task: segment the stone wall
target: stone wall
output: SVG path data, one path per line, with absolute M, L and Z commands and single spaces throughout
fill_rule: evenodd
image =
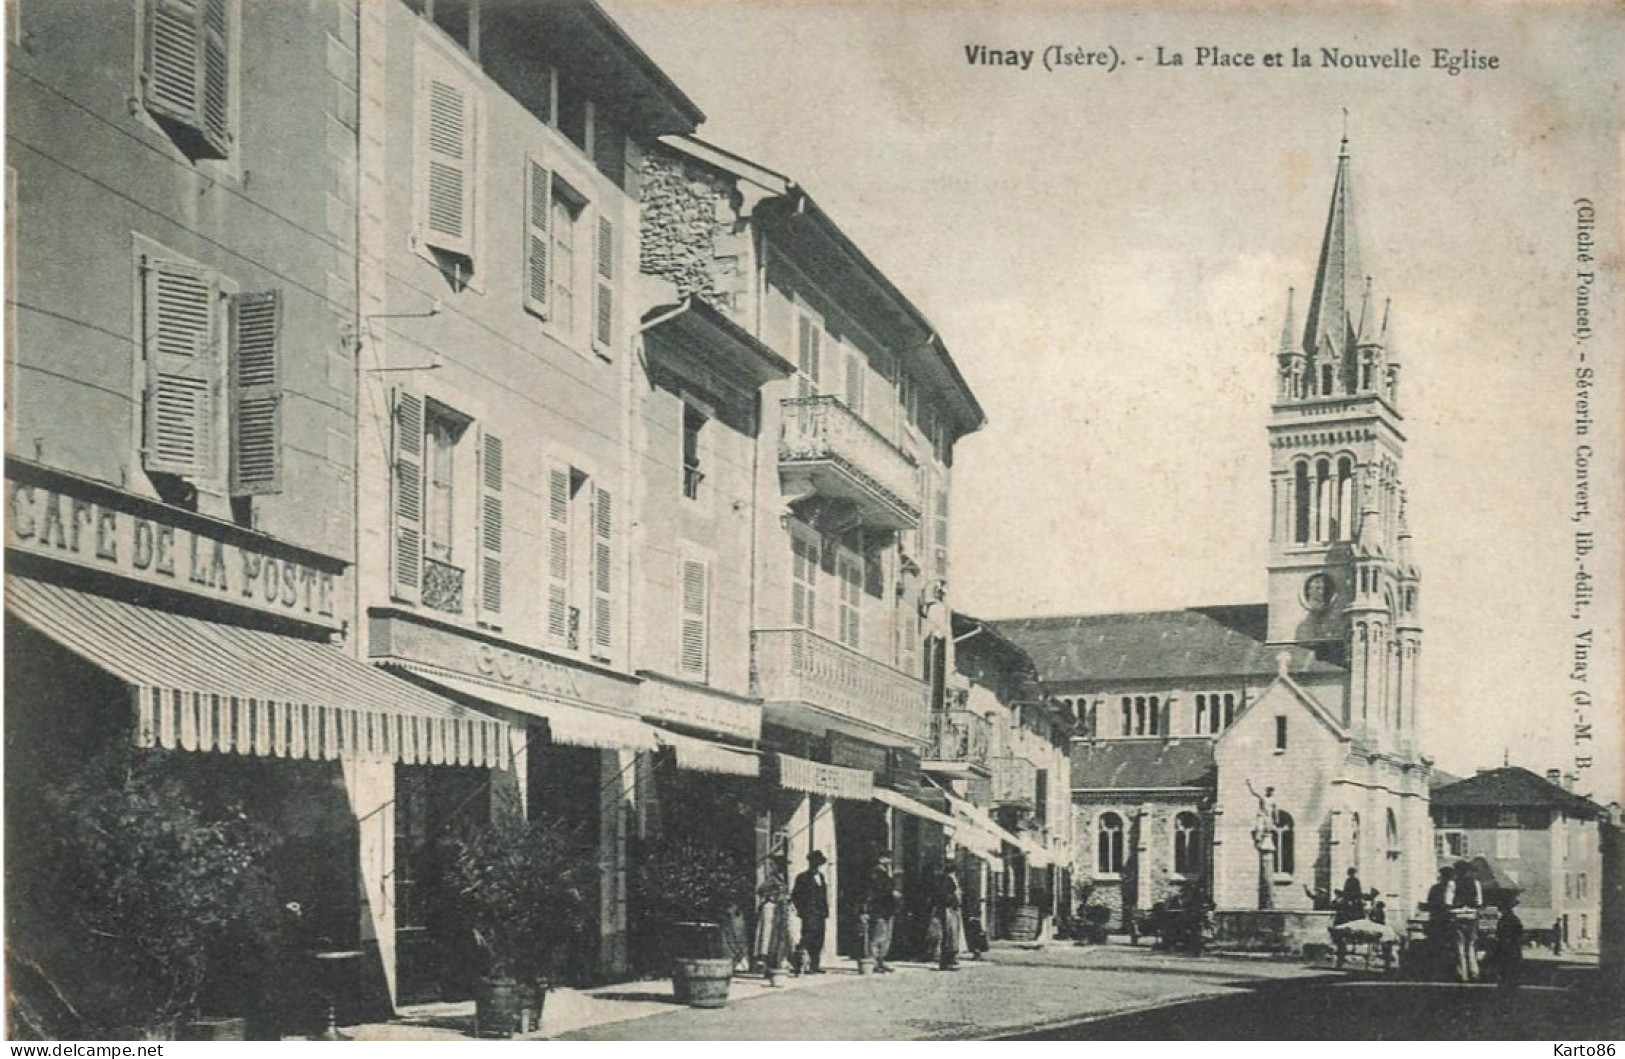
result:
M 735 249 L 733 191 L 729 179 L 674 152 L 656 147 L 643 153 L 639 170 L 641 209 L 640 269 L 643 273 L 666 279 L 675 285 L 679 296 L 697 295 L 712 304 L 728 305 L 739 289 L 739 256 Z
M 1218 951 L 1262 952 L 1289 955 L 1302 955 L 1306 945 L 1330 945 L 1329 931 L 1333 914 L 1329 911 L 1273 910 L 1220 910 L 1213 914 L 1215 933 L 1212 949 Z

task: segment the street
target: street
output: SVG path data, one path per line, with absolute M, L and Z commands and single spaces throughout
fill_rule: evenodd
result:
M 1512 992 L 1485 985 L 1471 987 L 1400 982 L 1271 960 L 1179 956 L 1119 945 L 1088 947 L 1054 944 L 1038 950 L 1000 946 L 984 960 L 955 973 L 909 964 L 897 975 L 860 977 L 846 968 L 769 992 L 750 979 L 738 979 L 729 1006 L 716 1011 L 678 1007 L 659 991 L 634 991 L 623 986 L 595 992 L 597 999 L 628 1005 L 620 1019 L 600 1009 L 594 1024 L 568 1028 L 555 1022 L 552 999 L 543 1036 L 577 1040 L 910 1040 L 983 1039 L 1058 1040 L 1107 1039 L 1608 1039 L 1622 1036 L 1619 998 L 1603 998 L 1585 989 L 1536 984 Z

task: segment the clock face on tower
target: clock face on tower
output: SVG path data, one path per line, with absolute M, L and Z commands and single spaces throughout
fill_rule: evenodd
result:
M 1315 573 L 1305 580 L 1302 593 L 1303 602 L 1307 609 L 1314 612 L 1324 611 L 1337 600 L 1337 586 L 1335 581 L 1326 573 Z

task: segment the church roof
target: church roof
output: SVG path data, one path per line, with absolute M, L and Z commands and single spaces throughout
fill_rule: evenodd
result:
M 1303 348 L 1306 353 L 1339 356 L 1352 352 L 1357 341 L 1369 337 L 1366 332 L 1372 323 L 1364 318 L 1370 313 L 1369 288 L 1360 267 L 1349 173 L 1349 158 L 1346 139 L 1340 154 L 1314 285 L 1306 315 Z
M 1215 783 L 1214 745 L 1211 739 L 1135 739 L 1074 743 L 1071 754 L 1072 784 L 1077 790 L 1104 790 L 1156 789 L 1211 786 Z
M 1432 806 L 1448 808 L 1493 806 L 1504 807 L 1558 809 L 1575 816 L 1590 817 L 1602 812 L 1596 804 L 1521 767 L 1509 766 L 1485 771 L 1458 782 L 1435 788 L 1430 793 Z
M 1298 676 L 1342 673 L 1340 667 L 1318 660 L 1308 648 L 1267 644 L 1267 608 L 1266 604 L 1205 607 L 1166 611 L 1010 619 L 992 623 L 1004 636 L 1025 651 L 1035 664 L 1040 679 L 1048 683 L 1083 681 L 1104 683 L 1169 678 L 1272 677 L 1280 670 L 1276 657 L 1282 650 L 1291 654 L 1290 671 Z

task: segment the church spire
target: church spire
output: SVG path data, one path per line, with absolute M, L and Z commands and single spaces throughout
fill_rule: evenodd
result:
M 1279 350 L 1280 354 L 1291 354 L 1298 349 L 1294 332 L 1296 328 L 1294 307 L 1295 289 L 1289 287 L 1284 321 Z
M 1361 297 L 1360 285 L 1366 280 L 1360 269 L 1354 227 L 1347 141 L 1346 136 L 1341 145 L 1336 175 L 1312 293 L 1307 313 L 1303 349 L 1319 363 L 1337 365 L 1337 373 L 1344 376 L 1358 340 L 1358 322 L 1354 315 L 1359 312 Z

